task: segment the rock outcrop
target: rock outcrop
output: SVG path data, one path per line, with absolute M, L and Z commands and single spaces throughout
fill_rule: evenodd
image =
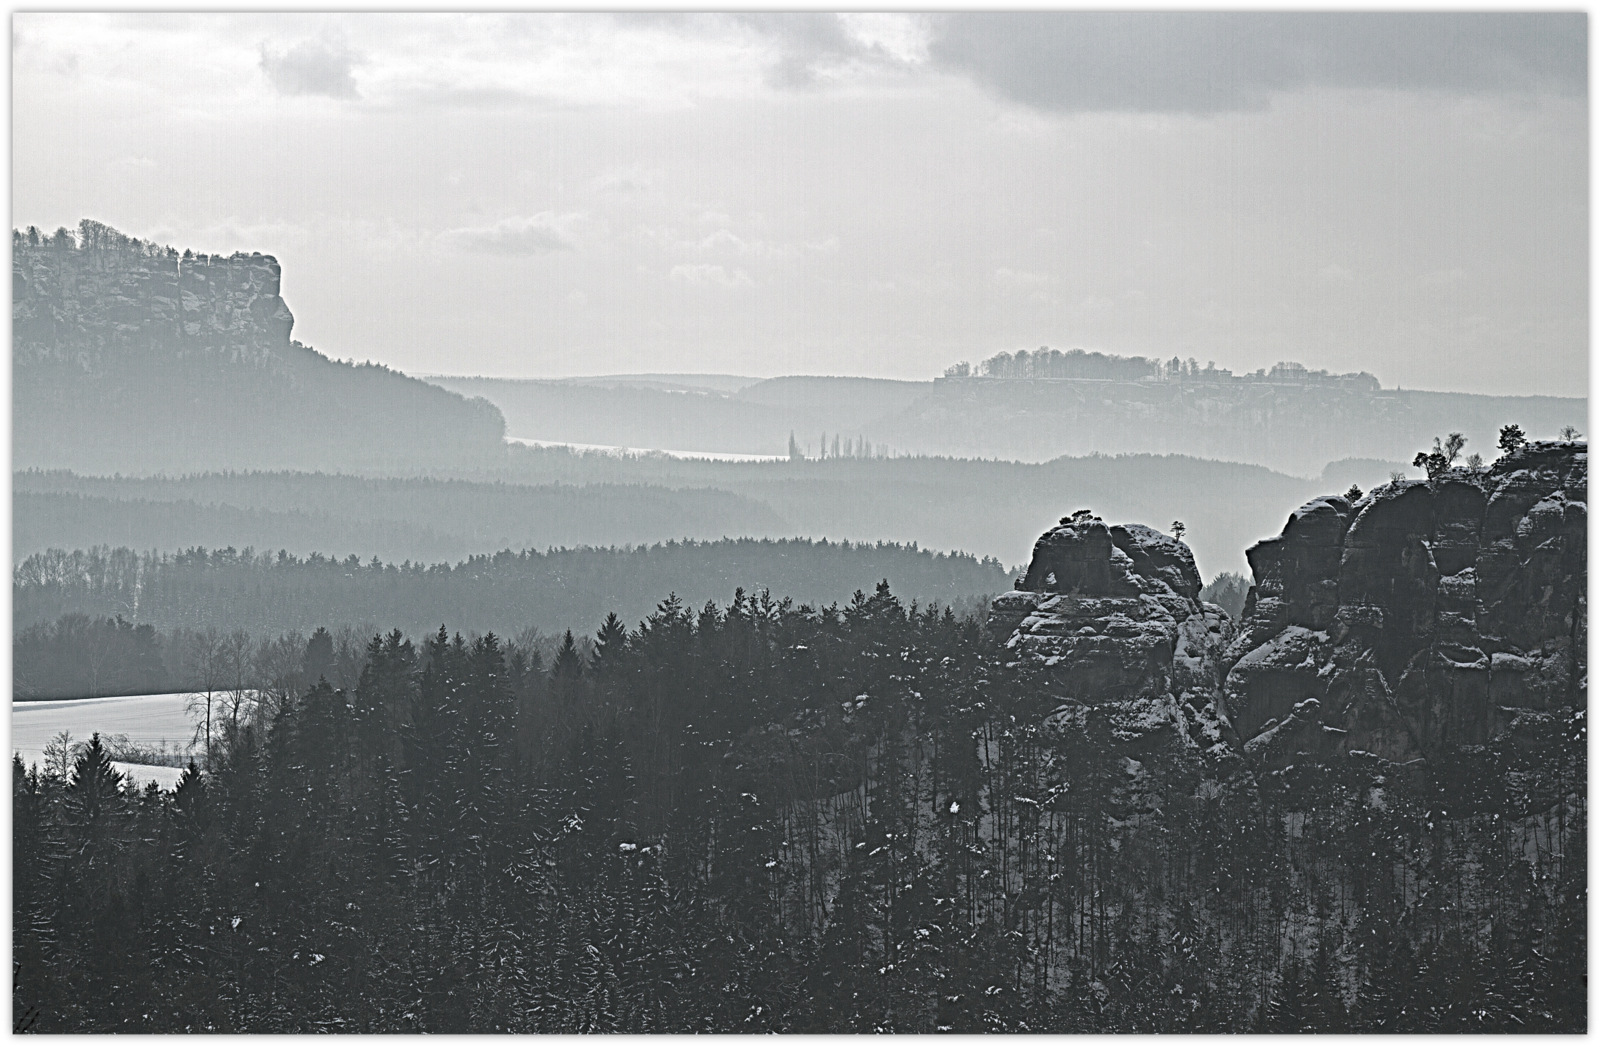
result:
M 1533 443 L 1483 469 L 1453 469 L 1432 481 L 1395 481 L 1352 503 L 1341 495 L 1315 499 L 1292 514 L 1282 533 L 1248 550 L 1254 581 L 1237 631 L 1221 609 L 1199 601 L 1200 581 L 1186 545 L 1139 524 L 1110 526 L 1083 510 L 1040 537 L 1025 577 L 993 603 L 989 624 L 1011 655 L 1036 661 L 1068 703 L 1112 706 L 1147 733 L 1170 729 L 1204 751 L 1237 753 L 1252 767 L 1269 771 L 1303 759 L 1374 758 L 1398 764 L 1441 758 L 1501 740 L 1537 739 L 1561 711 L 1583 708 L 1586 701 L 1586 444 Z
M 1305 754 L 1369 753 L 1395 763 L 1430 758 L 1529 729 L 1555 709 L 1584 706 L 1586 698 L 1586 444 L 1536 442 L 1484 469 L 1452 469 L 1433 481 L 1399 481 L 1372 492 L 1353 505 L 1341 496 L 1317 499 L 1294 513 L 1280 536 L 1260 543 L 1247 552 L 1255 579 L 1239 633 L 1228 651 L 1223 705 L 1248 754 L 1260 762 L 1281 763 Z
M 294 317 L 279 294 L 281 270 L 276 258 L 264 254 L 195 255 L 136 241 L 90 250 L 63 245 L 34 246 L 22 241 L 13 245 L 13 357 L 24 360 L 67 359 L 88 372 L 114 365 L 113 354 L 126 356 L 152 350 L 171 355 L 216 354 L 235 362 L 264 366 L 287 361 Z
M 1201 583 L 1191 552 L 1181 541 L 1139 524 L 1110 525 L 1083 509 L 1040 537 L 1026 576 L 993 602 L 989 628 L 1014 656 L 1042 664 L 1054 694 L 1070 707 L 1114 707 L 1119 736 L 1146 753 L 1173 741 L 1189 749 L 1210 750 L 1223 745 L 1226 727 L 1217 703 L 1222 667 L 1221 656 L 1231 636 L 1231 622 L 1221 608 L 1199 601 Z

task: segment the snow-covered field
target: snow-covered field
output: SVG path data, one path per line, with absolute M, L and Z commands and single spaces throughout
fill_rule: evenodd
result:
M 42 762 L 44 748 L 62 729 L 70 732 L 72 741 L 87 741 L 95 731 L 104 736 L 126 735 L 130 742 L 149 747 L 158 747 L 164 742 L 169 750 L 186 748 L 194 738 L 195 723 L 186 709 L 187 693 L 35 702 L 13 702 L 11 721 L 11 751 L 20 755 L 27 766 Z M 119 762 L 114 765 L 140 787 L 154 780 L 165 790 L 175 787 L 182 773 L 181 768 Z

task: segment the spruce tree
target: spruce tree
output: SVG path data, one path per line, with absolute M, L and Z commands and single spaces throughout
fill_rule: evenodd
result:
M 596 674 L 603 674 L 610 671 L 617 665 L 626 652 L 627 640 L 627 630 L 614 611 L 607 615 L 596 635 L 590 667 Z
M 582 675 L 583 661 L 576 648 L 574 637 L 570 629 L 565 632 L 562 643 L 552 663 L 551 675 L 554 680 L 563 681 L 575 681 Z

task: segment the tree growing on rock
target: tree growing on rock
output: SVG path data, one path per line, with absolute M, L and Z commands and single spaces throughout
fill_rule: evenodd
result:
M 1513 423 L 1502 427 L 1499 434 L 1498 446 L 1504 454 L 1510 455 L 1516 453 L 1526 442 L 1526 437 L 1520 426 Z
M 1423 468 L 1430 482 L 1435 481 L 1454 465 L 1467 441 L 1463 434 L 1457 432 L 1449 434 L 1441 443 L 1441 439 L 1435 436 L 1433 450 L 1425 452 L 1418 452 L 1413 461 L 1413 466 Z

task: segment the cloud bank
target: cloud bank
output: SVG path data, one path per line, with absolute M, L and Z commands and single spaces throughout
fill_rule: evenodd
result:
M 1064 12 L 1060 13 L 956 14 L 943 20 L 929 49 L 933 62 L 1013 100 L 1041 110 L 1212 113 L 1263 108 L 1278 93 L 1317 87 L 1476 93 L 1552 92 L 1575 96 L 1587 91 L 1587 16 L 1583 14 L 1460 13 L 1338 13 Z

